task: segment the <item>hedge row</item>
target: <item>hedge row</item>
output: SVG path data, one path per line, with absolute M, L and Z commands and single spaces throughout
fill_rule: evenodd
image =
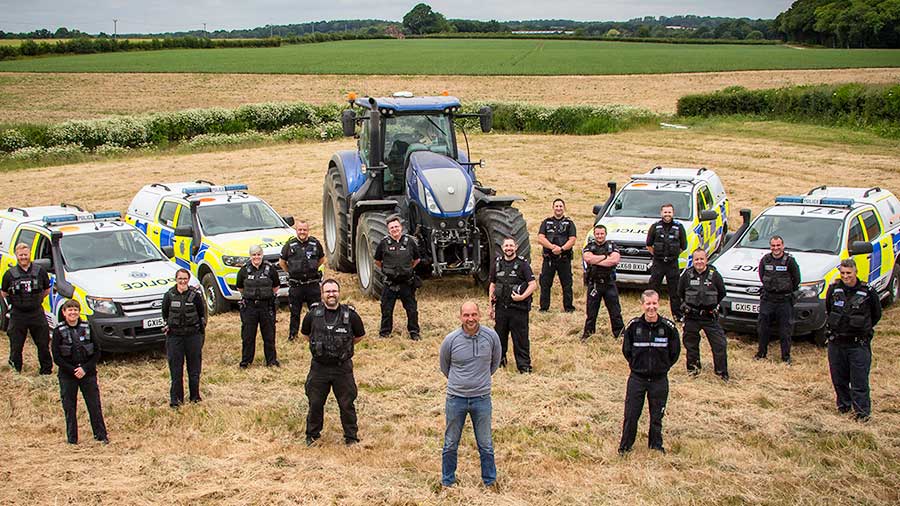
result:
M 721 45 L 779 45 L 784 43 L 780 40 L 750 39 L 717 39 L 662 37 L 618 37 L 596 36 L 580 36 L 565 34 L 515 34 L 507 32 L 489 32 L 483 33 L 471 32 L 442 33 L 422 35 L 407 35 L 408 38 L 464 39 L 540 39 L 563 40 L 620 42 L 653 43 L 680 44 Z
M 749 90 L 742 87 L 732 87 L 709 94 L 688 95 L 678 100 L 677 113 L 681 116 L 749 115 L 767 118 L 793 120 L 846 126 L 869 127 L 892 135 L 900 133 L 900 85 L 867 85 L 854 83 L 842 85 L 817 85 L 790 87 L 777 89 Z
M 632 128 L 656 123 L 659 119 L 656 115 L 644 109 L 625 106 L 566 106 L 554 107 L 517 103 L 490 102 L 469 104 L 464 108 L 465 112 L 474 113 L 484 106 L 490 106 L 493 111 L 493 130 L 502 133 L 535 133 L 581 135 L 593 135 L 617 132 Z M 478 129 L 478 119 L 468 119 L 465 124 L 468 129 Z

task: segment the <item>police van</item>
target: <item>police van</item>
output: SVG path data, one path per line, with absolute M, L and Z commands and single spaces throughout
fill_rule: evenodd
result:
M 616 268 L 616 280 L 618 284 L 647 285 L 652 256 L 645 244 L 649 228 L 660 219 L 660 208 L 665 204 L 672 204 L 675 212 L 674 220 L 684 225 L 687 236 L 687 248 L 679 257 L 678 262 L 680 270 L 690 266 L 692 260 L 690 252 L 701 247 L 711 254 L 719 250 L 724 244 L 728 228 L 727 219 L 729 204 L 723 183 L 715 171 L 704 168 L 671 168 L 655 167 L 646 173 L 634 175 L 617 193 L 615 182 L 607 183 L 611 193 L 605 204 L 594 206 L 595 224 L 603 224 L 607 229 L 607 239 L 612 241 L 619 247 L 621 259 Z M 587 241 L 593 240 L 593 230 L 589 230 Z
M 839 277 L 838 267 L 841 260 L 853 256 L 858 266 L 858 277 L 875 288 L 888 303 L 897 298 L 900 287 L 900 265 L 896 264 L 900 247 L 900 202 L 891 192 L 878 187 L 856 188 L 819 186 L 802 195 L 777 196 L 774 206 L 767 208 L 751 224 L 748 210 L 741 211 L 746 222 L 729 242 L 726 250 L 712 262 L 724 278 L 727 294 L 721 305 L 723 327 L 730 330 L 755 333 L 759 308 L 759 296 L 762 286 L 758 274 L 759 261 L 769 250 L 769 240 L 774 234 L 784 238 L 785 251 L 794 256 L 801 270 L 801 287 L 795 295 L 794 314 L 794 335 L 812 334 L 818 344 L 825 344 L 825 299 L 826 287 Z
M 210 182 L 200 180 L 192 182 L 168 183 L 155 183 L 143 186 L 129 205 L 125 219 L 147 235 L 153 243 L 161 247 L 172 247 L 174 252 L 173 262 L 191 271 L 201 282 L 210 315 L 229 310 L 230 302 L 240 300 L 241 296 L 236 287 L 237 271 L 249 261 L 248 250 L 253 244 L 263 247 L 264 259 L 276 265 L 282 283 L 277 296 L 286 297 L 288 293 L 288 275 L 277 266 L 283 244 L 296 235 L 293 229 L 293 218 L 280 216 L 263 200 L 247 193 L 248 185 L 240 184 L 217 186 Z
M 176 266 L 169 261 L 170 250 L 165 254 L 136 229 L 123 221 L 119 211 L 89 213 L 76 206 L 63 204 L 57 206 L 27 207 L 10 207 L 0 213 L 0 276 L 16 264 L 15 246 L 21 243 L 29 246 L 34 264 L 42 266 L 49 274 L 52 293 L 43 301 L 47 324 L 53 327 L 63 320 L 59 309 L 67 299 L 77 300 L 81 305 L 81 317 L 89 323 L 94 338 L 105 351 L 129 351 L 157 344 L 165 340 L 161 310 L 163 293 L 175 285 Z M 6 318 L 7 308 L 4 301 L 0 301 L 0 319 Z

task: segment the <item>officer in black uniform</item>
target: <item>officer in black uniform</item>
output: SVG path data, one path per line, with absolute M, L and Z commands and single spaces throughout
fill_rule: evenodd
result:
M 241 267 L 236 277 L 236 286 L 243 296 L 240 303 L 242 350 L 242 357 L 239 365 L 243 370 L 252 364 L 255 356 L 257 327 L 262 336 L 266 366 L 279 367 L 275 342 L 275 333 L 276 317 L 275 313 L 276 295 L 280 285 L 279 277 L 275 267 L 263 259 L 263 250 L 258 244 L 249 248 L 250 261 Z
M 700 330 L 704 331 L 712 349 L 715 373 L 726 382 L 729 378 L 727 359 L 727 343 L 724 331 L 718 321 L 719 311 L 719 304 L 726 294 L 724 281 L 715 268 L 707 265 L 707 253 L 699 247 L 692 253 L 692 266 L 683 273 L 677 286 L 679 297 L 684 300 L 683 306 L 684 316 L 684 346 L 686 351 L 687 369 L 690 375 L 698 375 L 701 369 L 700 354 Z
M 50 289 L 49 275 L 42 267 L 33 265 L 30 258 L 31 246 L 19 242 L 15 248 L 17 265 L 11 267 L 3 274 L 1 294 L 10 308 L 8 334 L 10 342 L 9 366 L 18 372 L 22 372 L 23 362 L 22 354 L 26 337 L 29 331 L 36 347 L 40 368 L 40 374 L 44 375 L 52 373 L 52 359 L 49 347 L 50 330 L 42 306 L 43 300 L 49 295 Z
M 826 294 L 827 329 L 830 335 L 828 346 L 828 358 L 831 377 L 836 394 L 837 409 L 843 414 L 853 410 L 857 420 L 867 421 L 871 414 L 871 403 L 869 385 L 869 375 L 871 364 L 871 341 L 874 335 L 874 327 L 881 318 L 882 310 L 878 294 L 873 288 L 858 279 L 856 263 L 852 258 L 841 260 L 839 268 L 840 278 L 830 285 Z
M 77 393 L 80 388 L 88 411 L 94 438 L 105 444 L 109 444 L 107 431 L 102 413 L 96 366 L 99 358 L 100 352 L 98 345 L 93 342 L 89 326 L 80 320 L 81 305 L 77 300 L 68 300 L 62 304 L 61 310 L 64 320 L 53 330 L 52 347 L 53 360 L 57 364 L 61 399 L 66 422 L 67 442 L 76 445 L 78 441 L 77 408 Z
M 687 235 L 683 226 L 678 222 L 674 220 L 674 208 L 672 204 L 664 204 L 661 208 L 661 220 L 652 225 L 648 231 L 646 245 L 653 258 L 650 268 L 649 288 L 661 293 L 661 284 L 664 277 L 666 281 L 671 312 L 676 321 L 682 321 L 684 317 L 681 308 L 681 301 L 678 294 L 679 272 L 678 260 L 679 256 L 687 247 Z
M 555 275 L 558 275 L 562 289 L 563 303 L 563 311 L 568 312 L 576 311 L 573 304 L 572 269 L 573 248 L 576 241 L 576 229 L 574 221 L 565 215 L 565 204 L 562 199 L 558 198 L 553 201 L 553 216 L 546 218 L 540 225 L 538 237 L 539 242 L 543 249 L 543 262 L 540 277 L 540 311 L 548 311 L 550 304 L 551 290 Z
M 614 242 L 606 240 L 607 229 L 603 224 L 597 224 L 593 230 L 593 239 L 584 247 L 582 259 L 587 266 L 585 277 L 587 288 L 586 319 L 582 337 L 582 341 L 587 340 L 596 331 L 596 322 L 601 302 L 605 302 L 610 319 L 612 334 L 614 338 L 618 338 L 625 325 L 622 318 L 617 288 L 615 282 L 615 267 L 620 259 L 620 253 Z
M 353 372 L 354 345 L 365 337 L 364 324 L 353 306 L 340 304 L 340 286 L 335 279 L 326 279 L 321 286 L 321 303 L 314 305 L 302 322 L 301 333 L 309 342 L 311 357 L 310 369 L 305 384 L 305 389 L 309 404 L 306 432 L 306 445 L 312 445 L 320 437 L 323 426 L 324 406 L 330 390 L 333 389 L 339 408 L 345 443 L 351 445 L 359 442 L 356 410 L 354 404 L 358 392 Z
M 631 371 L 627 383 L 623 429 L 618 452 L 623 455 L 631 450 L 635 440 L 638 425 L 646 395 L 649 405 L 650 420 L 648 442 L 649 448 L 665 453 L 662 435 L 662 421 L 665 411 L 669 387 L 667 374 L 669 370 L 677 361 L 680 353 L 679 335 L 674 323 L 658 314 L 659 296 L 654 290 L 647 290 L 640 295 L 643 315 L 630 321 L 623 334 L 623 354 L 628 362 Z
M 758 321 L 758 351 L 754 358 L 758 360 L 766 359 L 773 324 L 777 324 L 781 347 L 781 358 L 786 364 L 791 364 L 791 347 L 793 308 L 793 292 L 799 288 L 801 277 L 799 266 L 793 256 L 784 251 L 784 242 L 782 237 L 776 235 L 770 238 L 770 252 L 761 258 L 758 268 L 759 279 L 762 283 Z
M 495 329 L 501 341 L 502 356 L 500 364 L 505 368 L 509 334 L 512 333 L 513 349 L 517 368 L 520 373 L 532 373 L 529 336 L 529 314 L 531 306 L 531 296 L 537 285 L 532 269 L 525 258 L 517 255 L 517 246 L 513 238 L 509 237 L 502 242 L 503 256 L 498 256 L 492 266 L 490 277 L 489 293 L 492 306 L 491 317 L 496 321 Z
M 283 246 L 279 262 L 281 269 L 289 274 L 289 285 L 290 323 L 288 340 L 293 341 L 296 337 L 301 320 L 301 305 L 306 304 L 308 309 L 314 304 L 320 301 L 320 290 L 319 283 L 322 277 L 321 267 L 326 261 L 321 242 L 309 235 L 309 225 L 305 220 L 295 221 L 296 238 L 292 238 Z
M 167 336 L 166 348 L 171 380 L 170 393 L 170 407 L 176 408 L 184 403 L 183 375 L 185 362 L 187 366 L 189 391 L 189 399 L 192 403 L 201 401 L 199 386 L 202 364 L 202 348 L 204 343 L 207 318 L 206 306 L 199 289 L 189 286 L 190 272 L 185 269 L 179 269 L 176 273 L 176 285 L 164 293 L 162 304 L 162 315 L 167 324 L 164 330 Z
M 384 273 L 384 286 L 381 297 L 381 320 L 379 337 L 385 338 L 390 336 L 393 328 L 393 311 L 398 298 L 401 302 L 407 315 L 407 328 L 411 340 L 420 340 L 420 332 L 416 296 L 416 290 L 420 282 L 414 270 L 421 259 L 416 238 L 403 233 L 400 218 L 395 215 L 388 218 L 387 225 L 389 234 L 378 245 L 374 254 L 375 263 Z

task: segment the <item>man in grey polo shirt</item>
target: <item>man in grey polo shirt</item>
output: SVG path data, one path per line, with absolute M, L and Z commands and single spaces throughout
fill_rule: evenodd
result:
M 496 480 L 496 471 L 492 441 L 491 428 L 492 405 L 491 400 L 491 376 L 499 367 L 501 356 L 501 345 L 498 335 L 493 329 L 479 325 L 480 313 L 478 305 L 472 301 L 467 301 L 460 308 L 461 327 L 446 336 L 440 348 L 440 364 L 442 372 L 448 379 L 445 413 L 446 419 L 446 428 L 442 456 L 442 485 L 448 487 L 456 482 L 457 451 L 462 430 L 467 415 L 471 417 L 480 458 L 482 479 L 485 486 L 492 486 Z

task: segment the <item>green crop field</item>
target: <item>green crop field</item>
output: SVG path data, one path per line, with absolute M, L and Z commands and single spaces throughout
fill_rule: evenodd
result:
M 0 61 L 0 72 L 182 72 L 229 73 L 340 74 L 505 75 L 633 74 L 749 70 L 768 70 L 882 67 L 900 67 L 900 50 L 831 50 L 797 49 L 784 46 L 696 45 L 543 40 L 370 40 L 284 46 L 277 48 L 255 48 L 200 50 L 174 50 L 83 55 Z

